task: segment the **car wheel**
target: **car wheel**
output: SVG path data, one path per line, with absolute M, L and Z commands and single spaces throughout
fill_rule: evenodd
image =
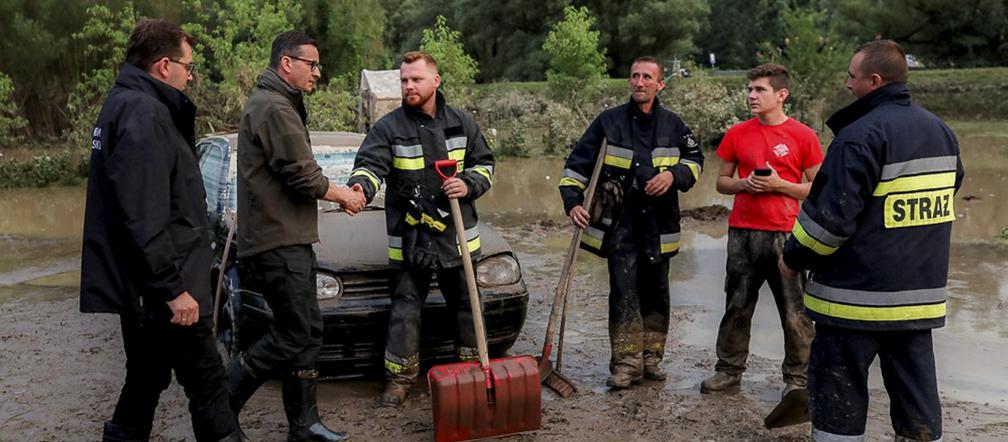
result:
M 231 359 L 237 355 L 239 348 L 238 343 L 239 329 L 239 322 L 237 320 L 240 308 L 240 301 L 237 299 L 238 295 L 233 293 L 228 289 L 224 289 L 222 295 L 222 301 L 218 315 L 217 332 L 216 338 L 218 349 L 225 364 L 229 363 Z

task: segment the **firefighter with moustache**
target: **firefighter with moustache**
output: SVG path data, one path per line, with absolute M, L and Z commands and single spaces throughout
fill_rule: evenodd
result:
M 434 273 L 449 310 L 457 314 L 457 349 L 459 360 L 478 360 L 472 314 L 466 296 L 466 283 L 456 233 L 450 218 L 449 198 L 458 198 L 469 250 L 474 260 L 480 253 L 480 242 L 475 201 L 491 188 L 494 159 L 476 123 L 463 111 L 446 105 L 444 96 L 438 91 L 441 81 L 435 59 L 427 53 L 415 51 L 403 55 L 400 70 L 402 106 L 380 119 L 369 132 L 358 151 L 348 185 L 361 185 L 369 203 L 384 183 L 389 261 L 396 270 L 391 279 L 392 301 L 385 355 L 386 387 L 381 398 L 382 406 L 402 405 L 409 389 L 419 375 L 419 347 L 422 310 Z M 458 176 L 442 181 L 434 167 L 436 160 L 457 160 Z
M 607 260 L 610 286 L 609 303 L 609 335 L 611 347 L 610 375 L 605 384 L 616 389 L 627 388 L 645 378 L 661 381 L 667 377 L 660 365 L 664 352 L 669 322 L 668 261 L 679 252 L 680 234 L 678 192 L 688 191 L 699 179 L 703 163 L 703 155 L 693 134 L 676 114 L 662 106 L 656 95 L 664 88 L 664 67 L 654 57 L 640 57 L 632 63 L 629 81 L 632 96 L 628 103 L 603 112 L 594 120 L 576 145 L 566 161 L 559 187 L 565 210 L 573 224 L 584 229 L 581 247 Z M 604 162 L 592 207 L 583 207 L 585 193 L 598 155 L 603 155 Z

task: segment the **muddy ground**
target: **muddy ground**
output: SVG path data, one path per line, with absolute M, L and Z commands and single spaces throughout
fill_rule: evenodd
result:
M 711 346 L 687 345 L 681 338 L 689 328 L 699 326 L 697 306 L 674 306 L 665 366 L 670 375 L 664 383 L 647 381 L 632 389 L 613 392 L 604 387 L 608 360 L 605 288 L 598 285 L 598 262 L 581 263 L 574 284 L 563 372 L 579 385 L 580 395 L 565 400 L 544 389 L 542 430 L 512 437 L 505 440 L 691 441 L 752 440 L 808 440 L 809 424 L 778 430 L 763 429 L 762 418 L 776 403 L 781 385 L 778 360 L 753 355 L 739 394 L 720 396 L 700 395 L 697 385 L 712 372 L 715 357 Z M 0 348 L 0 440 L 99 440 L 102 421 L 110 417 L 124 376 L 124 360 L 116 315 L 80 315 L 71 276 L 34 284 L 0 287 Z M 433 441 L 430 399 L 423 385 L 416 386 L 403 409 L 378 408 L 376 400 L 382 386 L 379 380 L 325 382 L 319 389 L 321 414 L 331 426 L 351 432 L 355 440 Z M 525 228 L 499 228 L 522 257 L 524 276 L 531 295 L 528 317 L 523 334 L 514 347 L 514 354 L 538 354 L 562 253 L 541 253 L 543 242 L 563 242 L 565 227 L 548 219 Z M 988 403 L 962 401 L 944 395 L 945 440 L 1008 440 L 1008 408 L 1004 401 Z M 284 440 L 285 423 L 277 384 L 268 384 L 252 399 L 240 417 L 244 428 L 254 440 Z M 155 441 L 192 440 L 185 397 L 175 383 L 163 396 L 154 425 Z M 892 440 L 888 422 L 888 402 L 882 389 L 872 391 L 868 440 Z M 707 223 L 724 223 L 724 213 L 697 213 L 690 227 L 703 231 Z

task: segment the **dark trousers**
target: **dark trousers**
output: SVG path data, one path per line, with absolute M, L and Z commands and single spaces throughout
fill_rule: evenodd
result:
M 170 384 L 173 370 L 187 397 L 195 438 L 200 441 L 214 441 L 222 439 L 238 430 L 237 422 L 228 404 L 229 395 L 225 371 L 216 348 L 210 318 L 202 318 L 194 325 L 182 327 L 165 322 L 143 321 L 122 317 L 121 321 L 122 335 L 126 358 L 126 379 L 112 418 L 112 424 L 132 429 L 138 435 L 149 434 L 160 395 Z
M 385 356 L 386 374 L 389 379 L 410 382 L 419 374 L 419 349 L 421 325 L 421 313 L 427 297 L 432 277 L 436 271 L 438 281 L 438 286 L 445 300 L 449 314 L 454 314 L 457 330 L 457 345 L 460 358 L 464 360 L 472 360 L 478 357 L 475 349 L 476 343 L 472 314 L 463 267 L 436 270 L 408 268 L 395 272 L 392 278 L 392 291 L 391 310 Z
M 273 313 L 274 320 L 266 334 L 249 348 L 244 355 L 244 362 L 253 375 L 260 377 L 285 377 L 293 372 L 314 369 L 322 345 L 323 333 L 323 322 L 317 298 L 317 258 L 310 245 L 298 245 L 275 248 L 243 259 L 239 268 L 242 284 L 247 288 L 262 294 Z
M 804 387 L 807 383 L 807 371 L 810 344 L 814 335 L 813 324 L 805 313 L 802 299 L 805 282 L 803 272 L 794 278 L 783 277 L 778 268 L 778 261 L 789 232 L 773 232 L 747 229 L 729 228 L 725 285 L 726 297 L 726 309 L 719 328 L 716 346 L 718 360 L 715 370 L 738 376 L 745 371 L 750 342 L 752 318 L 759 295 L 759 290 L 764 282 L 768 284 L 774 297 L 783 330 L 785 355 L 782 368 L 784 382 Z
M 932 441 L 942 438 L 941 406 L 938 394 L 931 330 L 905 331 L 863 331 L 834 327 L 816 323 L 816 336 L 812 343 L 809 373 L 809 404 L 814 439 L 829 441 L 831 436 L 864 436 L 869 399 L 868 370 L 873 360 L 878 356 L 885 387 L 891 400 L 890 415 L 895 434 L 909 440 Z
M 625 217 L 612 232 L 612 248 L 607 259 L 610 286 L 609 307 L 609 333 L 611 348 L 610 371 L 625 370 L 637 373 L 646 359 L 648 364 L 660 362 L 663 357 L 669 324 L 669 308 L 668 258 L 652 259 L 643 255 L 635 245 L 632 230 Z

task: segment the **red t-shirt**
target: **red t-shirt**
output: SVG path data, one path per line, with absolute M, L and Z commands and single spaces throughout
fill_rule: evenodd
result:
M 765 168 L 768 161 L 782 179 L 795 183 L 802 183 L 804 170 L 821 163 L 824 156 L 816 133 L 810 128 L 790 117 L 780 125 L 770 126 L 761 124 L 756 117 L 730 127 L 717 150 L 717 154 L 723 161 L 736 163 L 738 177 L 744 179 L 756 168 Z M 790 231 L 799 211 L 800 202 L 792 197 L 777 192 L 752 194 L 743 192 L 735 195 L 733 209 L 729 217 L 729 227 L 774 231 Z

